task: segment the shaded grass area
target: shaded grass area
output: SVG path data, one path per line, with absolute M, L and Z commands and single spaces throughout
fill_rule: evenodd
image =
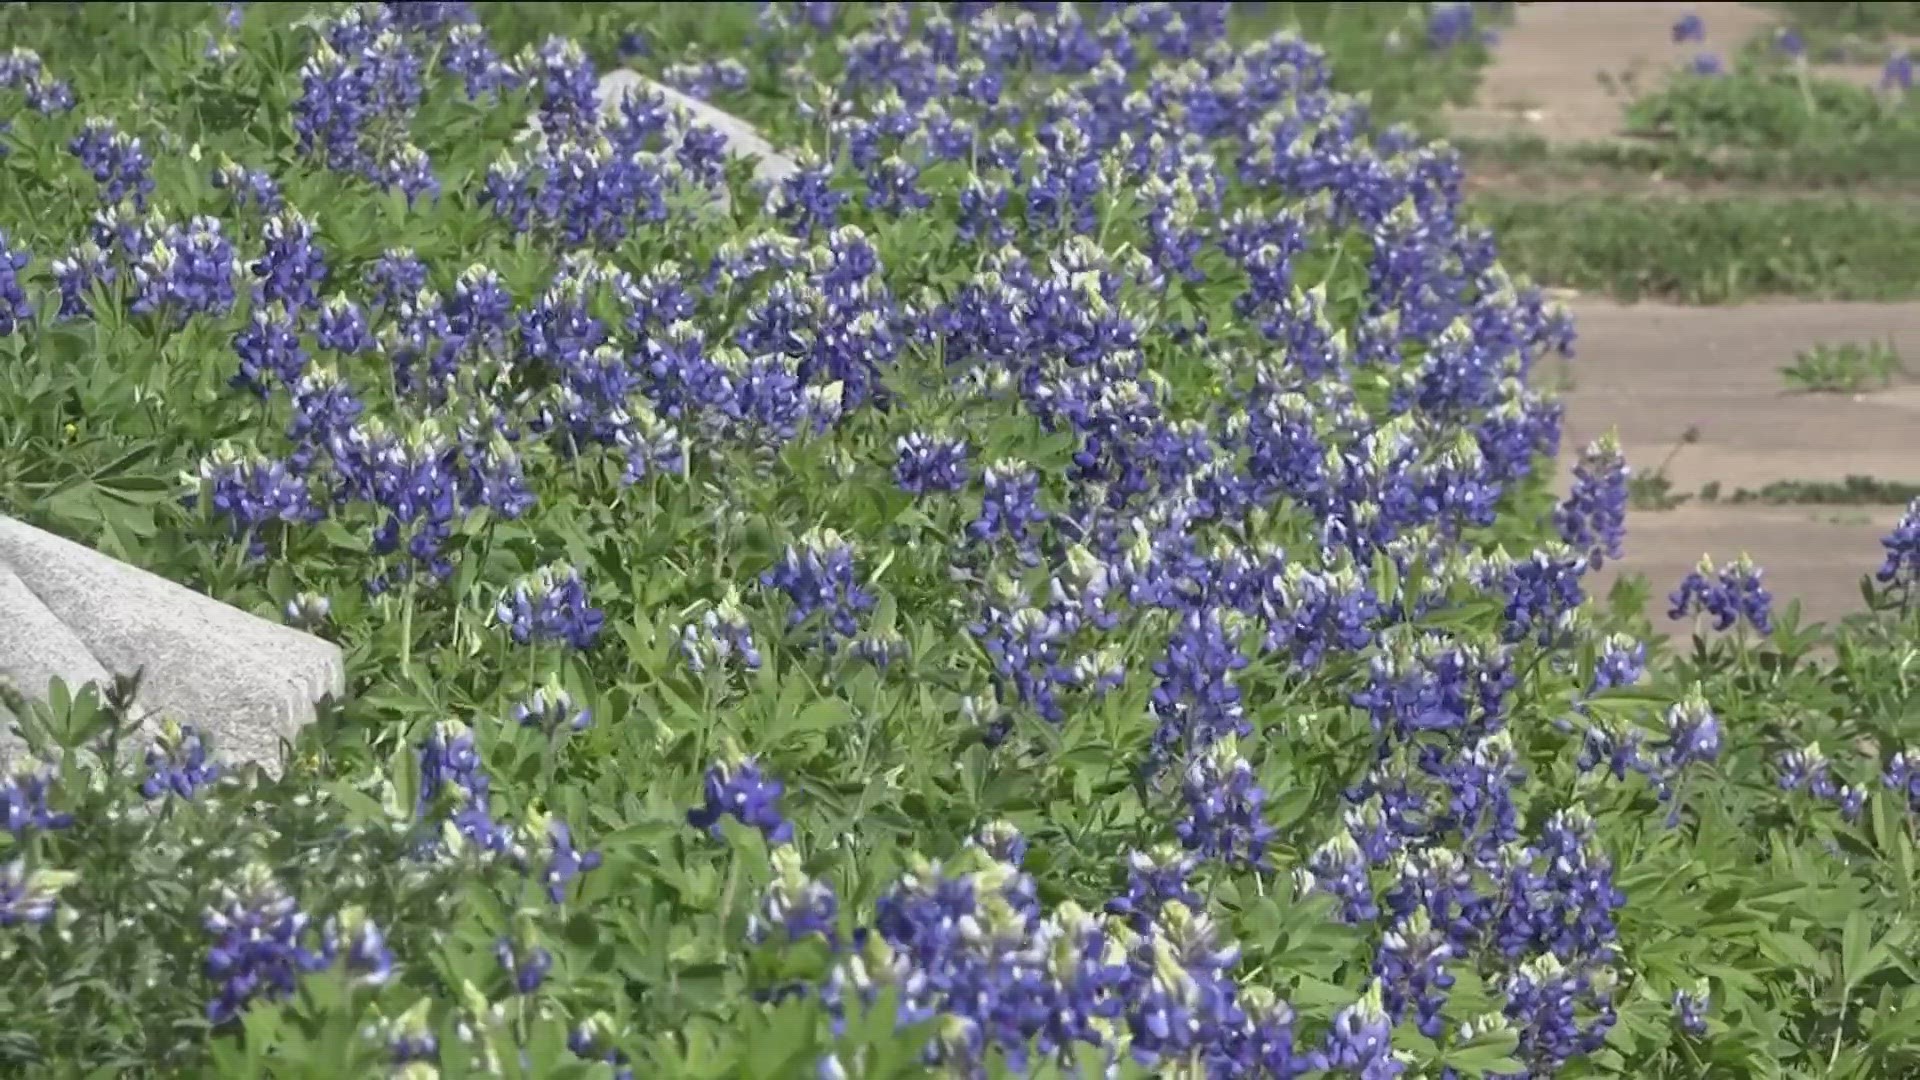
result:
M 1819 154 L 1798 148 L 1739 151 L 1667 141 L 1596 143 L 1554 148 L 1539 138 L 1455 139 L 1466 160 L 1469 173 L 1497 170 L 1518 179 L 1581 180 L 1593 183 L 1637 184 L 1653 177 L 1685 184 L 1870 189 L 1892 195 L 1920 195 L 1920 142 L 1865 140 L 1849 145 L 1831 145 Z
M 1495 231 L 1506 265 L 1547 285 L 1605 292 L 1623 299 L 1657 298 L 1692 303 L 1727 303 L 1764 296 L 1790 295 L 1817 299 L 1890 300 L 1920 297 L 1920 209 L 1845 199 L 1809 197 L 1779 199 L 1631 198 L 1616 196 L 1531 199 L 1489 194 L 1472 203 L 1481 220 Z

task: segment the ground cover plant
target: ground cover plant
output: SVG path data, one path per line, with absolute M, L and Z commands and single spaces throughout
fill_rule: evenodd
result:
M 1905 237 L 1914 219 L 1911 178 L 1920 175 L 1920 109 L 1911 93 L 1912 57 L 1888 41 L 1838 54 L 1824 31 L 1847 5 L 1827 5 L 1827 15 L 1794 22 L 1751 42 L 1723 40 L 1709 17 L 1685 16 L 1670 28 L 1675 41 L 1697 43 L 1699 60 L 1652 87 L 1628 87 L 1618 138 L 1561 147 L 1530 138 L 1467 141 L 1468 169 L 1486 174 L 1485 196 L 1473 200 L 1505 237 L 1508 264 L 1551 284 L 1710 304 L 1766 295 L 1898 300 L 1915 296 L 1915 282 L 1889 259 L 1883 272 L 1874 235 Z M 1565 242 L 1560 224 L 1571 212 L 1584 218 L 1574 243 Z
M 188 716 L 133 735 L 133 684 L 7 691 L 31 750 L 0 783 L 0 1071 L 38 1075 L 347 1076 L 1888 1076 L 1914 1069 L 1915 773 L 1910 596 L 1920 576 L 1920 503 L 1891 535 L 1863 616 L 1827 638 L 1776 612 L 1756 566 L 1701 567 L 1669 599 L 1703 627 L 1690 652 L 1669 654 L 1628 602 L 1590 603 L 1582 579 L 1622 551 L 1629 468 L 1608 441 L 1586 449 L 1565 500 L 1548 486 L 1560 411 L 1527 377 L 1573 333 L 1461 209 L 1459 159 L 1330 88 L 1326 54 L 1292 32 L 1247 33 L 1224 4 L 888 7 L 811 3 L 690 15 L 641 5 L 72 8 L 10 8 L 0 90 L 14 111 L 0 162 L 0 507 L 225 599 L 342 642 L 354 685 L 272 771 L 220 766 Z M 624 62 L 763 124 L 798 167 L 763 191 L 717 135 L 640 90 L 599 109 L 595 75 Z M 1422 50 L 1454 45 L 1462 9 L 1443 8 Z

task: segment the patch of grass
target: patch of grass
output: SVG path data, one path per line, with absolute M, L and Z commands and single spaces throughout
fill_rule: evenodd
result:
M 1823 343 L 1797 354 L 1794 363 L 1779 369 L 1790 387 L 1811 392 L 1856 393 L 1876 385 L 1886 388 L 1905 370 L 1898 354 L 1890 343 L 1874 342 L 1863 344 L 1848 342 L 1835 345 Z
M 1749 65 L 1718 77 L 1680 76 L 1659 90 L 1632 103 L 1626 116 L 1629 134 L 1675 139 L 1684 144 L 1815 154 L 1865 146 L 1879 150 L 1920 147 L 1920 105 L 1855 84 L 1814 76 L 1798 66 L 1765 68 Z
M 1718 481 L 1703 485 L 1697 496 L 1703 502 L 1738 505 L 1795 506 L 1809 505 L 1824 506 L 1905 506 L 1920 496 L 1920 484 L 1886 480 L 1860 475 L 1850 475 L 1842 481 L 1775 481 L 1756 490 L 1743 488 L 1724 495 Z
M 1482 221 L 1496 232 L 1507 264 L 1548 285 L 1604 292 L 1624 299 L 1659 298 L 1691 303 L 1728 303 L 1763 296 L 1792 296 L 1821 299 L 1890 300 L 1920 297 L 1920 209 L 1825 197 L 1773 199 L 1739 198 L 1523 198 L 1488 194 L 1473 203 Z
M 1813 153 L 1803 148 L 1743 149 L 1669 141 L 1599 142 L 1555 147 L 1536 137 L 1454 140 L 1465 156 L 1469 173 L 1493 168 L 1547 179 L 1576 178 L 1597 182 L 1644 183 L 1650 176 L 1690 185 L 1722 184 L 1790 186 L 1800 188 L 1844 187 L 1855 193 L 1863 185 L 1877 195 L 1879 189 L 1896 196 L 1913 192 L 1913 186 L 1900 184 L 1902 178 L 1920 177 L 1920 143 L 1912 140 L 1865 140 L 1850 144 L 1830 144 Z

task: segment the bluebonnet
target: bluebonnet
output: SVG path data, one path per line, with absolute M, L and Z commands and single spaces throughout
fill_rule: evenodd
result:
M 1573 548 L 1587 553 L 1589 568 L 1599 569 L 1607 559 L 1617 560 L 1622 557 L 1629 489 L 1630 471 L 1615 436 L 1610 433 L 1586 447 L 1574 468 L 1572 489 L 1557 510 L 1555 520 L 1562 539 Z
M 1771 595 L 1762 585 L 1762 571 L 1743 553 L 1735 562 L 1716 570 L 1710 558 L 1703 557 L 1696 570 L 1690 573 L 1670 597 L 1670 618 L 1677 619 L 1704 614 L 1712 617 L 1714 631 L 1725 631 L 1743 621 L 1759 634 L 1771 633 Z
M 1611 860 L 1599 848 L 1591 816 L 1577 806 L 1551 814 L 1532 844 L 1509 851 L 1503 856 L 1509 864 L 1502 887 L 1502 901 L 1491 929 L 1493 946 L 1510 959 L 1545 953 L 1567 964 L 1613 957 L 1617 932 L 1614 913 L 1625 904 L 1625 895 L 1614 885 Z
M 371 1033 L 386 1043 L 392 1064 L 403 1067 L 410 1063 L 436 1063 L 439 1055 L 439 1042 L 431 1024 L 432 999 L 423 997 L 397 1017 L 380 1019 L 371 1026 Z
M 1383 934 L 1373 962 L 1373 973 L 1382 992 L 1384 1010 L 1396 1023 L 1412 1009 L 1417 1029 L 1430 1038 L 1440 1038 L 1446 1024 L 1441 1014 L 1447 1002 L 1447 993 L 1457 981 L 1445 966 L 1456 954 L 1445 934 L 1435 928 L 1427 907 L 1416 908 Z
M 565 563 L 553 563 L 525 577 L 503 595 L 496 607 L 496 617 L 519 644 L 530 644 L 537 640 L 561 642 L 574 649 L 586 649 L 594 644 L 604 624 L 604 613 L 590 605 L 586 586 L 578 571 Z
M 294 899 L 275 881 L 270 870 L 258 864 L 248 864 L 235 884 L 223 887 L 219 903 L 207 912 L 203 925 L 213 939 L 205 963 L 206 974 L 216 983 L 216 992 L 205 1008 L 209 1020 L 217 1025 L 236 1018 L 257 998 L 282 999 L 292 995 L 302 975 L 327 968 L 329 961 L 312 934 L 309 918 Z
M 820 935 L 831 945 L 838 944 L 838 899 L 829 885 L 808 875 L 797 851 L 790 845 L 780 845 L 771 852 L 773 875 L 757 911 L 748 917 L 748 939 L 755 943 L 766 942 L 777 933 L 787 941 L 797 941 L 812 935 Z
M 789 544 L 781 561 L 760 576 L 762 587 L 781 590 L 790 599 L 789 626 L 799 626 L 818 613 L 823 624 L 821 642 L 829 650 L 837 648 L 838 640 L 858 633 L 858 617 L 874 605 L 874 596 L 859 583 L 852 545 L 833 530 L 813 529 L 802 537 L 798 545 Z
M 233 538 L 247 540 L 250 558 L 266 556 L 265 528 L 276 521 L 288 525 L 308 524 L 321 520 L 325 512 L 315 503 L 308 482 L 284 462 L 258 454 L 243 456 L 231 445 L 223 443 L 201 462 L 198 471 L 198 496 L 211 514 L 225 521 Z
M 1010 459 L 992 463 L 985 471 L 985 493 L 980 513 L 967 527 L 967 535 L 976 541 L 983 542 L 1003 536 L 1011 540 L 1024 553 L 1029 553 L 1036 540 L 1032 530 L 1046 522 L 1047 514 L 1039 505 L 1039 476 L 1027 462 Z
M 1370 921 L 1380 914 L 1369 878 L 1368 859 L 1350 832 L 1341 832 L 1315 850 L 1302 867 L 1297 867 L 1294 872 L 1296 887 L 1301 893 L 1317 890 L 1325 892 L 1339 900 L 1338 917 L 1342 922 L 1355 923 Z
M 1475 22 L 1474 4 L 1462 2 L 1434 4 L 1428 18 L 1427 34 L 1430 47 L 1439 50 L 1450 49 L 1474 36 Z
M 564 900 L 568 885 L 580 874 L 598 869 L 603 861 L 599 852 L 577 848 L 570 826 L 544 812 L 534 812 L 521 824 L 510 852 L 513 861 L 524 871 L 537 872 L 539 882 L 551 902 L 557 904 Z
M 202 789 L 216 782 L 222 773 L 220 763 L 208 760 L 208 750 L 201 732 L 192 725 L 182 725 L 170 717 L 163 724 L 146 753 L 147 776 L 141 785 L 141 795 L 150 800 L 169 794 L 192 801 Z
M 0 785 L 0 825 L 17 838 L 30 831 L 43 831 L 64 829 L 73 825 L 73 814 L 54 809 L 50 801 L 57 775 L 51 766 L 37 767 L 23 761 L 13 765 L 12 772 Z
M 618 1030 L 613 1019 L 603 1012 L 595 1012 L 569 1030 L 567 1045 L 570 1051 L 581 1058 L 606 1064 L 612 1067 L 614 1080 L 633 1080 L 634 1071 L 628 1064 L 628 1055 L 611 1044 Z
M 722 816 L 732 816 L 744 824 L 759 829 L 771 844 L 789 843 L 793 836 L 793 825 L 781 815 L 779 801 L 785 787 L 781 782 L 763 774 L 756 759 L 734 752 L 708 768 L 703 780 L 704 803 L 686 813 L 689 825 L 706 831 L 717 840 L 723 836 L 718 822 Z
M 1392 1024 L 1383 1006 L 1381 987 L 1377 983 L 1371 984 L 1360 1000 L 1336 1013 L 1324 1047 L 1307 1055 L 1308 1062 L 1315 1068 L 1347 1073 L 1361 1080 L 1388 1080 L 1403 1074 L 1408 1066 L 1393 1052 L 1391 1037 Z
M 277 303 L 289 310 L 304 310 L 318 305 L 319 290 L 328 276 L 327 262 L 318 245 L 314 223 L 297 210 L 288 209 L 275 214 L 267 220 L 261 231 L 266 245 L 261 257 L 251 264 L 257 304 Z
M 470 509 L 485 509 L 507 520 L 518 519 L 534 506 L 536 498 L 527 484 L 522 460 L 512 439 L 497 429 L 489 428 L 488 438 L 477 446 L 469 434 L 462 455 L 463 485 L 461 495 L 463 504 Z
M 1882 785 L 1902 800 L 1909 813 L 1920 814 L 1920 750 L 1904 749 L 1892 755 L 1882 775 Z
M 453 571 L 440 546 L 451 536 L 460 481 L 453 467 L 453 451 L 432 420 L 423 421 L 403 438 L 397 438 L 375 419 L 362 422 L 333 437 L 329 445 L 333 464 L 343 483 L 340 494 L 369 503 L 377 514 L 372 546 L 373 554 L 384 557 L 403 551 L 405 558 L 391 569 L 370 579 L 369 587 L 376 595 L 389 587 L 393 578 L 411 579 L 417 565 L 425 570 L 430 580 L 445 580 Z
M 24 249 L 15 250 L 4 231 L 0 231 L 0 338 L 12 334 L 19 325 L 32 319 L 34 311 L 20 283 L 19 273 L 29 265 L 30 257 Z M 63 284 L 63 299 L 62 314 L 65 318 L 67 305 L 64 299 L 66 291 Z M 55 263 L 55 273 L 59 275 L 59 264 Z
M 1855 821 L 1864 808 L 1866 794 L 1862 789 L 1843 783 L 1833 774 L 1830 763 L 1816 743 L 1784 752 L 1775 760 L 1779 771 L 1778 784 L 1783 790 L 1792 791 L 1804 788 L 1815 798 L 1835 805 L 1847 821 Z
M 1688 12 L 1679 18 L 1671 27 L 1671 38 L 1674 44 L 1705 41 L 1705 22 L 1697 12 Z
M 234 279 L 240 266 L 218 220 L 204 216 L 192 219 L 185 227 L 170 223 L 157 235 L 132 271 L 136 296 L 129 310 L 136 314 L 157 314 L 180 326 L 197 314 L 225 314 L 235 301 Z
M 31 49 L 15 45 L 6 54 L 0 54 L 0 89 L 24 89 L 29 108 L 44 114 L 71 110 L 75 103 L 70 86 L 64 81 L 55 79 L 46 71 L 41 57 Z
M 1706 77 L 1718 76 L 1724 74 L 1725 70 L 1724 64 L 1718 55 L 1710 52 L 1703 52 L 1694 57 L 1691 64 L 1691 69 L 1695 75 Z
M 460 720 L 438 721 L 418 748 L 416 755 L 420 779 L 416 814 L 423 814 L 446 794 L 459 798 L 486 793 L 489 786 L 473 731 Z
M 365 315 L 360 306 L 344 294 L 335 294 L 322 304 L 316 317 L 314 327 L 315 340 L 319 347 L 349 356 L 357 355 L 374 350 L 376 342 Z
M 1884 65 L 1881 80 L 1881 88 L 1895 90 L 1903 93 L 1911 90 L 1914 82 L 1914 63 L 1911 54 L 1903 49 L 1893 53 Z
M 395 959 L 381 928 L 369 918 L 363 908 L 350 905 L 328 920 L 322 931 L 321 955 L 327 967 L 337 963 L 360 984 L 379 987 L 389 981 L 395 971 Z
M 0 865 L 0 929 L 50 921 L 55 914 L 59 891 L 78 880 L 78 875 L 70 872 L 37 869 L 29 870 L 25 858 L 16 858 Z
M 54 260 L 51 267 L 62 300 L 56 318 L 62 320 L 92 317 L 94 313 L 88 295 L 96 285 L 116 280 L 119 271 L 106 251 L 90 239 L 77 244 L 66 256 Z M 10 258 L 0 259 L 0 303 L 9 313 L 6 317 L 17 321 L 30 315 L 32 310 L 21 311 L 28 301 L 19 292 L 17 278 L 6 268 L 25 256 L 23 252 L 14 252 Z M 4 284 L 10 279 L 13 283 L 11 289 Z
M 1168 642 L 1166 655 L 1152 666 L 1158 681 L 1150 702 L 1159 722 L 1153 737 L 1151 765 L 1175 754 L 1202 750 L 1231 735 L 1243 737 L 1251 734 L 1239 688 L 1233 674 L 1249 665 L 1240 648 L 1242 621 L 1237 613 L 1208 608 L 1183 614 Z
M 576 705 L 570 693 L 561 685 L 556 676 L 550 676 L 548 680 L 515 705 L 512 711 L 513 719 L 522 726 L 534 728 L 550 734 L 564 728 L 574 731 L 584 730 L 592 724 L 591 709 Z
M 832 171 L 829 164 L 810 152 L 802 151 L 795 156 L 795 168 L 775 187 L 768 200 L 769 206 L 777 218 L 787 225 L 794 236 L 806 237 L 821 231 L 830 231 L 838 225 L 840 210 L 850 197 L 847 193 L 831 188 Z
M 1056 615 L 1027 603 L 1014 581 L 998 576 L 990 585 L 981 615 L 967 626 L 993 663 L 995 688 L 1002 703 L 1023 703 L 1048 722 L 1062 723 L 1066 716 L 1057 695 L 1058 688 L 1072 678 L 1062 665 L 1063 644 L 1071 629 Z
M 462 78 L 466 97 L 470 102 L 515 82 L 513 74 L 488 41 L 486 31 L 476 23 L 464 23 L 450 28 L 447 35 L 443 62 L 448 71 Z
M 327 596 L 303 591 L 288 601 L 282 611 L 286 624 L 295 628 L 310 631 L 317 630 L 326 623 L 330 615 L 331 603 Z
M 308 360 L 295 318 L 279 301 L 253 309 L 247 323 L 235 336 L 233 346 L 239 361 L 239 370 L 228 380 L 231 386 L 249 391 L 260 398 L 266 398 L 277 385 L 291 388 L 301 380 Z
M 290 468 L 297 474 L 305 473 L 323 453 L 330 453 L 337 441 L 345 442 L 365 409 L 363 404 L 331 364 L 313 364 L 292 387 L 293 416 L 285 433 L 294 448 L 288 459 Z
M 376 306 L 390 309 L 415 299 L 427 285 L 428 269 L 413 250 L 408 248 L 393 248 L 384 252 L 366 272 L 365 281 L 372 294 L 372 301 Z
M 1781 53 L 1790 58 L 1797 60 L 1804 58 L 1806 49 L 1805 39 L 1797 29 L 1792 27 L 1782 27 L 1777 30 L 1774 37 L 1774 47 Z
M 1248 762 L 1239 755 L 1235 739 L 1230 736 L 1195 754 L 1182 780 L 1183 815 L 1175 824 L 1175 832 L 1184 847 L 1205 857 L 1219 859 L 1230 867 L 1263 869 L 1267 866 L 1266 853 L 1275 831 L 1264 819 L 1265 794 Z
M 1672 1003 L 1675 1024 L 1685 1033 L 1695 1038 L 1704 1037 L 1707 1031 L 1707 1015 L 1710 1005 L 1710 997 L 1706 985 L 1704 981 L 1694 989 L 1676 989 L 1673 995 Z
M 1609 689 L 1628 686 L 1636 683 L 1645 669 L 1646 645 L 1627 635 L 1615 633 L 1610 635 L 1602 642 L 1595 659 L 1593 672 L 1587 694 L 1597 694 Z
M 410 142 L 393 150 L 377 169 L 377 179 L 387 189 L 401 191 L 410 209 L 421 198 L 436 202 L 441 194 L 441 185 L 434 173 L 431 160 L 425 152 Z
M 1920 499 L 1915 499 L 1908 507 L 1891 532 L 1880 541 L 1887 554 L 1875 574 L 1876 579 L 1884 585 L 1898 587 L 1909 592 L 1920 592 Z
M 508 978 L 514 993 L 523 996 L 535 993 L 544 985 L 553 965 L 553 956 L 544 946 L 519 942 L 508 936 L 502 936 L 495 943 L 495 957 L 502 971 Z
M 143 210 L 155 184 L 150 175 L 151 161 L 140 139 L 119 130 L 111 119 L 91 117 L 85 123 L 81 131 L 68 142 L 68 149 L 90 172 L 99 188 L 101 203 L 112 205 L 130 199 L 135 209 Z
M 229 191 L 236 208 L 255 207 L 263 213 L 274 214 L 282 209 L 284 200 L 277 183 L 265 170 L 249 168 L 223 156 L 220 163 L 211 173 L 211 183 L 215 189 Z
M 1569 968 L 1550 954 L 1528 962 L 1499 984 L 1507 999 L 1504 1012 L 1520 1034 L 1517 1057 L 1529 1067 L 1529 1076 L 1553 1076 L 1568 1060 L 1592 1054 L 1603 1046 L 1616 1017 L 1612 1004 L 1595 985 L 1595 978 L 1582 968 Z
M 896 443 L 897 456 L 894 470 L 895 482 L 905 491 L 916 496 L 938 491 L 955 491 L 965 486 L 968 474 L 967 467 L 968 448 L 963 440 L 933 436 L 916 431 L 899 438 Z

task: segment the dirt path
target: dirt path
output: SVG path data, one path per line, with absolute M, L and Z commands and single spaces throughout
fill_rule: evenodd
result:
M 1692 308 L 1581 297 L 1570 302 L 1579 336 L 1566 403 L 1561 485 L 1579 448 L 1610 429 L 1618 430 L 1631 466 L 1656 468 L 1691 427 L 1698 441 L 1681 447 L 1664 469 L 1676 493 L 1692 494 L 1714 481 L 1727 493 L 1780 481 L 1840 481 L 1851 475 L 1920 484 L 1920 383 L 1858 395 L 1790 393 L 1778 371 L 1800 351 L 1822 343 L 1884 341 L 1909 359 L 1920 357 L 1920 303 L 1889 304 L 1772 302 L 1728 307 Z M 1603 591 L 1620 572 L 1646 574 L 1653 588 L 1656 624 L 1664 624 L 1664 597 L 1705 553 L 1722 562 L 1747 551 L 1766 571 L 1776 596 L 1801 599 L 1808 620 L 1830 621 L 1860 608 L 1859 579 L 1880 564 L 1879 540 L 1899 517 L 1901 507 L 1715 505 L 1694 502 L 1675 510 L 1630 512 L 1624 565 L 1604 572 L 1596 586 Z
M 1775 15 L 1758 6 L 1738 3 L 1560 2 L 1521 5 L 1512 26 L 1503 32 L 1483 77 L 1477 104 L 1448 114 L 1448 128 L 1459 135 L 1483 138 L 1534 136 L 1558 143 L 1603 140 L 1618 136 L 1631 87 L 1642 91 L 1657 84 L 1670 71 L 1688 66 L 1699 53 L 1713 51 L 1724 59 L 1745 42 L 1775 24 Z M 1673 43 L 1670 33 L 1675 22 L 1692 11 L 1705 22 L 1706 42 Z

